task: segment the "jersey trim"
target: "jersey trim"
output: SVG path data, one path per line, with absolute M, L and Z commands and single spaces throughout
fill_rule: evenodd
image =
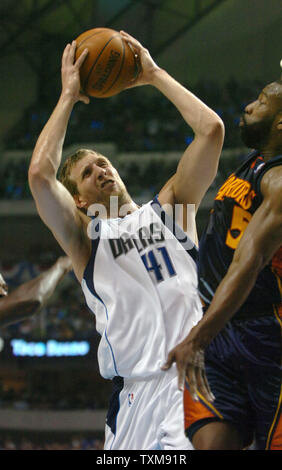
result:
M 116 436 L 117 420 L 118 415 L 120 408 L 120 394 L 124 387 L 124 379 L 121 377 L 113 377 L 112 382 L 113 388 L 109 406 L 106 419 L 106 423 L 110 428 L 114 437 L 114 438 L 111 445 L 111 448 L 113 444 Z
M 255 188 L 257 193 L 259 192 L 260 195 L 262 200 L 261 190 L 260 189 L 261 181 L 264 175 L 271 169 L 277 166 L 281 166 L 282 164 L 282 155 L 277 155 L 269 160 L 264 164 L 259 172 L 259 175 L 256 181 Z
M 83 278 L 84 279 L 86 283 L 88 288 L 93 295 L 101 300 L 97 294 L 94 287 L 94 282 L 93 278 L 94 266 L 96 256 L 100 240 L 100 236 L 96 238 L 91 240 L 91 252 L 89 260 L 84 271 Z
M 207 282 L 201 277 L 199 280 L 203 285 L 211 296 L 213 297 L 215 293 L 211 288 Z M 199 293 L 200 297 L 208 304 L 212 303 L 211 302 L 211 301 L 204 296 L 200 291 Z
M 184 231 L 175 221 L 172 217 L 165 212 L 160 203 L 157 194 L 153 199 L 151 203 L 151 207 L 160 218 L 164 225 L 168 228 L 185 250 L 192 258 L 197 265 L 198 259 L 198 249 L 191 239 L 187 235 Z
M 95 289 L 93 276 L 94 270 L 94 266 L 97 252 L 100 240 L 100 237 L 97 237 L 91 241 L 91 254 L 88 262 L 84 272 L 83 278 L 89 290 L 95 298 L 101 302 L 105 310 L 106 318 L 108 322 L 108 311 L 106 305 L 98 294 Z M 115 373 L 119 376 L 117 369 L 115 357 L 112 346 L 107 336 L 107 328 L 105 328 L 105 338 L 107 342 L 111 352 Z M 100 229 L 100 222 L 99 223 L 99 231 Z

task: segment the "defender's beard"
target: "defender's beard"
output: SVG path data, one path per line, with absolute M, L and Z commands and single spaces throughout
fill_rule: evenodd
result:
M 248 147 L 253 149 L 260 150 L 267 144 L 270 136 L 270 132 L 273 121 L 273 118 L 265 119 L 259 122 L 248 124 L 247 123 L 243 114 L 242 118 L 243 124 L 240 128 L 241 138 L 244 144 Z

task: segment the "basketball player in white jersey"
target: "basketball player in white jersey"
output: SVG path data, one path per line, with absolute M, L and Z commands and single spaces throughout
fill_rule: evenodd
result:
M 167 372 L 161 370 L 168 352 L 183 339 L 203 315 L 197 291 L 196 254 L 197 239 L 195 221 L 195 213 L 207 189 L 215 177 L 224 137 L 224 126 L 218 115 L 176 81 L 164 70 L 157 66 L 146 49 L 128 34 L 121 32 L 124 39 L 135 49 L 141 64 L 141 72 L 132 86 L 153 85 L 171 101 L 194 132 L 194 140 L 185 151 L 173 176 L 153 200 L 140 207 L 130 197 L 117 171 L 108 159 L 92 150 L 81 149 L 66 162 L 61 172 L 62 184 L 57 177 L 62 155 L 62 149 L 69 118 L 75 103 L 80 100 L 87 104 L 90 100 L 80 92 L 79 69 L 87 54 L 86 50 L 75 63 L 75 42 L 66 46 L 62 59 L 62 92 L 56 107 L 40 135 L 34 150 L 29 171 L 29 183 L 40 215 L 72 261 L 74 271 L 82 287 L 87 302 L 96 317 L 96 325 L 101 337 L 98 353 L 100 371 L 103 377 L 113 380 L 114 388 L 106 424 L 105 449 L 143 449 L 184 450 L 192 447 L 184 435 L 183 398 L 178 386 L 177 370 L 173 368 Z M 183 215 L 180 221 L 176 221 L 172 210 L 169 215 L 164 211 L 182 205 Z M 113 210 L 111 202 L 117 202 Z

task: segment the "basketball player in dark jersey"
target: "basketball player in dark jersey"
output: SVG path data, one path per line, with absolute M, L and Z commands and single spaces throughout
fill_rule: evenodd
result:
M 57 285 L 62 279 L 72 268 L 71 262 L 69 258 L 65 256 L 62 256 L 48 269 L 33 279 L 24 283 L 10 293 L 8 295 L 8 287 L 1 273 L 0 274 L 0 327 L 5 327 L 10 324 L 18 322 L 32 316 L 38 312 L 53 293 Z
M 247 147 L 254 149 L 242 166 L 230 176 L 217 193 L 207 226 L 200 243 L 199 258 L 199 288 L 205 312 L 202 319 L 182 343 L 170 352 L 165 368 L 169 368 L 174 361 L 178 365 L 179 387 L 183 384 L 186 375 L 185 404 L 186 433 L 197 450 L 221 450 L 246 448 L 255 439 L 257 449 L 282 449 L 282 417 L 281 356 L 282 306 L 281 302 L 282 282 L 282 82 L 279 80 L 266 86 L 255 101 L 247 106 L 240 122 L 242 139 Z

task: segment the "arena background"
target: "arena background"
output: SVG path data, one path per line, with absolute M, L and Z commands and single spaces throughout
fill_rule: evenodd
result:
M 280 0 L 26 0 L 1 0 L 0 53 L 0 122 L 0 270 L 8 282 L 10 290 L 47 268 L 62 252 L 51 234 L 38 217 L 27 183 L 27 169 L 34 144 L 60 94 L 60 59 L 65 45 L 85 30 L 96 27 L 108 27 L 127 31 L 147 46 L 157 63 L 216 110 L 226 124 L 226 137 L 218 175 L 200 207 L 197 219 L 200 235 L 206 221 L 216 189 L 246 153 L 238 134 L 238 120 L 244 106 L 255 97 L 261 87 L 280 76 L 282 14 Z M 0 330 L 0 449 L 102 449 L 104 422 L 111 385 L 99 376 L 96 354 L 98 340 L 94 319 L 86 307 L 78 283 L 70 273 L 40 314 L 34 318 Z M 72 115 L 66 139 L 64 154 L 83 144 L 97 149 L 114 160 L 134 199 L 141 204 L 150 199 L 175 170 L 177 160 L 193 136 L 173 107 L 150 86 L 123 92 L 112 98 L 92 101 L 88 107 L 78 103 Z

